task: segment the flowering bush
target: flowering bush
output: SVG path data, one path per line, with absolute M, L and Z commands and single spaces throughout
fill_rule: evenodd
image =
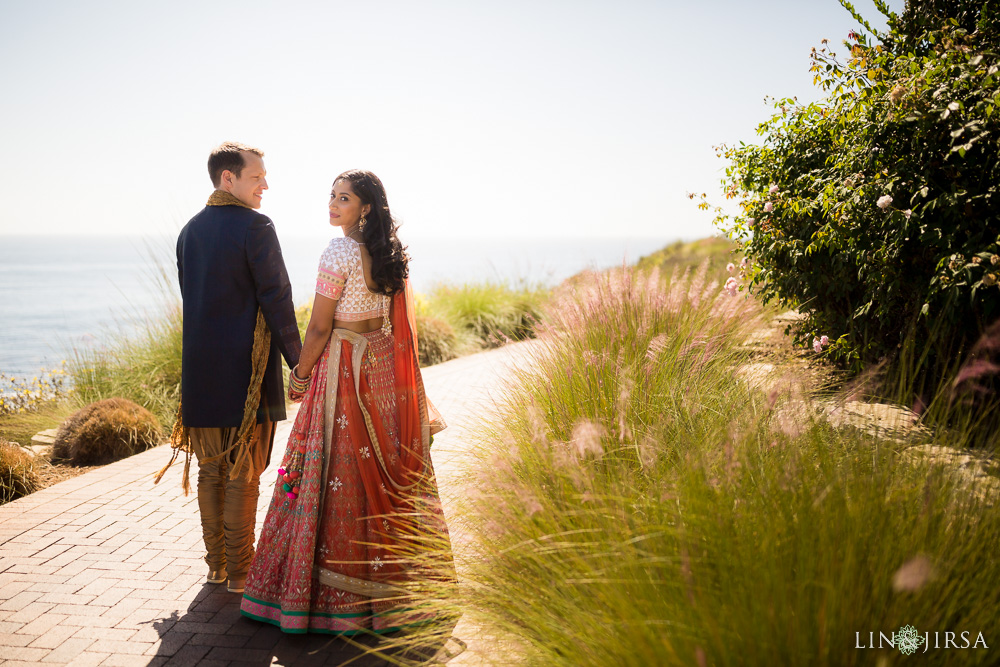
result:
M 720 149 L 730 163 L 724 183 L 727 197 L 739 199 L 741 212 L 734 217 L 719 213 L 717 220 L 754 260 L 750 285 L 762 298 L 797 307 L 806 315 L 795 334 L 804 346 L 822 331 L 830 335 L 831 343 L 824 353 L 858 371 L 864 364 L 895 356 L 907 336 L 934 341 L 937 349 L 927 359 L 941 365 L 968 347 L 982 329 L 1000 315 L 1000 220 L 1000 61 L 996 0 L 910 2 L 900 17 L 879 0 L 875 4 L 888 17 L 889 33 L 874 31 L 846 0 L 839 0 L 864 27 L 866 34 L 852 31 L 844 43 L 848 56 L 840 59 L 826 42 L 812 52 L 813 82 L 829 95 L 821 102 L 803 105 L 790 98 L 775 101 L 776 114 L 757 129 L 763 143 Z

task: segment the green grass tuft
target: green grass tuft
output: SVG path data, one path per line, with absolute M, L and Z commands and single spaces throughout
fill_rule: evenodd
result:
M 174 424 L 180 393 L 182 330 L 182 317 L 180 304 L 175 302 L 167 307 L 161 317 L 147 319 L 145 327 L 133 335 L 120 335 L 114 339 L 110 346 L 87 350 L 77 350 L 70 366 L 75 403 L 81 406 L 103 399 L 115 397 L 125 398 L 147 408 L 167 430 Z
M 461 354 L 501 345 L 505 342 L 533 337 L 549 291 L 535 286 L 487 282 L 483 283 L 456 285 L 443 284 L 436 287 L 424 298 L 418 299 L 417 314 L 447 323 L 455 333 L 457 353 Z M 424 334 L 421 330 L 420 335 L 423 340 Z

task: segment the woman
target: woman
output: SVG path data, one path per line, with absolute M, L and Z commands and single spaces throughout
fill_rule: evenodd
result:
M 299 363 L 290 376 L 289 399 L 301 401 L 240 607 L 244 615 L 280 626 L 283 631 L 343 634 L 388 632 L 424 619 L 407 607 L 406 583 L 415 579 L 414 549 L 436 540 L 441 553 L 450 553 L 429 453 L 431 435 L 445 427 L 425 397 L 418 363 L 412 297 L 406 278 L 408 258 L 398 238 L 381 181 L 369 171 L 346 171 L 334 181 L 329 206 L 330 224 L 341 228 L 344 237 L 332 239 L 321 259 L 314 303 Z

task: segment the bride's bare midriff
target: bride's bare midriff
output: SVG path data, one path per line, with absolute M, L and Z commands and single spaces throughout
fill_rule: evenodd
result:
M 360 321 L 350 321 L 334 320 L 334 329 L 345 329 L 357 333 L 368 333 L 381 329 L 383 322 L 383 318 L 379 317 Z

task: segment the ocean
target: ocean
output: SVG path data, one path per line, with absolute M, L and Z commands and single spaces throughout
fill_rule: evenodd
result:
M 66 237 L 0 236 L 0 374 L 29 378 L 72 357 L 75 350 L 111 344 L 116 333 L 129 333 L 146 318 L 156 317 L 167 300 L 177 298 L 174 238 Z M 633 262 L 676 239 L 656 238 L 608 239 L 405 239 L 411 256 L 410 276 L 416 292 L 428 292 L 438 283 L 505 281 L 553 285 L 586 268 L 600 269 Z M 331 237 L 281 237 L 278 233 L 297 305 L 306 302 L 313 291 L 318 258 Z

